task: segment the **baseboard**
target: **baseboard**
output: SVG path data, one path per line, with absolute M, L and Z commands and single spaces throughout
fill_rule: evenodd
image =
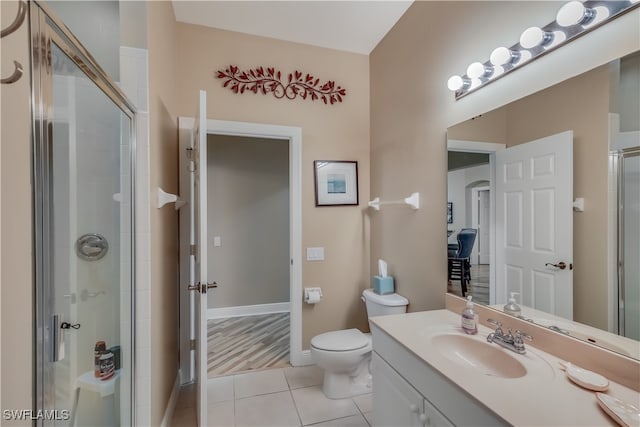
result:
M 308 366 L 314 364 L 311 354 L 310 350 L 304 350 L 299 352 L 295 355 L 291 352 L 291 358 L 290 363 L 294 366 Z
M 173 416 L 180 391 L 181 385 L 181 374 L 180 369 L 177 374 L 171 394 L 160 426 L 163 427 L 170 427 Z
M 277 313 L 290 312 L 291 308 L 290 302 L 284 302 L 282 303 L 263 304 L 255 305 L 237 306 L 233 307 L 213 308 L 208 309 L 207 314 L 207 319 L 246 316 Z

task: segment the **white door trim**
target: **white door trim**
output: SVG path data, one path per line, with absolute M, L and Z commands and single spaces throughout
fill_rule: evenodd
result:
M 291 306 L 290 327 L 290 363 L 294 366 L 309 364 L 302 350 L 302 284 L 302 219 L 301 196 L 302 144 L 302 129 L 298 127 L 242 122 L 217 120 L 209 119 L 207 123 L 207 133 L 211 134 L 263 138 L 285 139 L 289 141 L 289 160 L 290 230 L 290 302 Z M 188 127 L 193 118 L 179 117 L 179 128 Z
M 495 304 L 495 296 L 496 292 L 495 283 L 495 253 L 496 249 L 495 244 L 495 187 L 495 152 L 506 148 L 506 144 L 464 140 L 459 140 L 447 139 L 447 150 L 451 151 L 470 152 L 485 153 L 489 154 L 490 186 L 490 205 L 491 209 L 490 216 L 490 225 L 491 229 L 490 240 L 490 256 L 491 260 L 490 269 L 490 305 Z
M 491 192 L 491 186 L 478 186 L 471 189 L 472 193 L 471 198 L 471 205 L 472 211 L 471 222 L 472 220 L 471 227 L 478 230 L 478 235 L 472 253 L 472 264 L 480 264 L 479 254 L 480 252 L 480 224 L 478 220 L 479 214 L 478 204 L 479 196 L 479 191 L 487 191 Z M 489 229 L 489 233 L 493 232 Z M 490 228 L 492 223 L 489 223 Z

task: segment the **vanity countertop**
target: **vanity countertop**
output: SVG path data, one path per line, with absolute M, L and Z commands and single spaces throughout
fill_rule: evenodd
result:
M 493 345 L 510 354 L 526 367 L 528 374 L 519 378 L 503 378 L 486 375 L 480 372 L 473 372 L 471 368 L 461 367 L 443 355 L 431 342 L 430 337 L 441 333 L 465 335 L 460 327 L 460 315 L 448 310 L 429 311 L 385 316 L 371 318 L 374 352 L 376 348 L 376 333 L 383 332 L 470 395 L 487 408 L 511 425 L 557 426 L 562 425 L 591 426 L 616 424 L 598 405 L 595 392 L 581 388 L 568 379 L 560 367 L 560 359 L 535 347 L 535 341 L 526 344 L 528 353 L 521 355 Z M 610 386 L 606 394 L 640 407 L 640 393 L 617 383 L 610 381 Z M 470 337 L 484 341 L 493 330 L 478 324 L 478 334 Z

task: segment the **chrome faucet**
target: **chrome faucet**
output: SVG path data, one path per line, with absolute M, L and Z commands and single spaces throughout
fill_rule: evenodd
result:
M 502 328 L 502 323 L 493 319 L 487 319 L 488 322 L 497 326 L 495 331 L 491 333 L 487 336 L 487 341 L 490 343 L 495 343 L 507 349 L 515 352 L 519 354 L 525 354 L 526 352 L 524 340 L 532 341 L 533 337 L 519 330 L 512 332 L 511 328 L 507 328 L 509 333 L 505 334 Z

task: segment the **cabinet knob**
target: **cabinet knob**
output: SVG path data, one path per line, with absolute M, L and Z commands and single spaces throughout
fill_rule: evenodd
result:
M 411 404 L 409 407 L 410 411 L 413 413 L 417 413 L 419 410 L 418 406 L 414 404 Z
M 425 423 L 428 421 L 428 417 L 425 413 L 421 413 L 419 416 L 419 418 L 420 422 L 424 424 Z

